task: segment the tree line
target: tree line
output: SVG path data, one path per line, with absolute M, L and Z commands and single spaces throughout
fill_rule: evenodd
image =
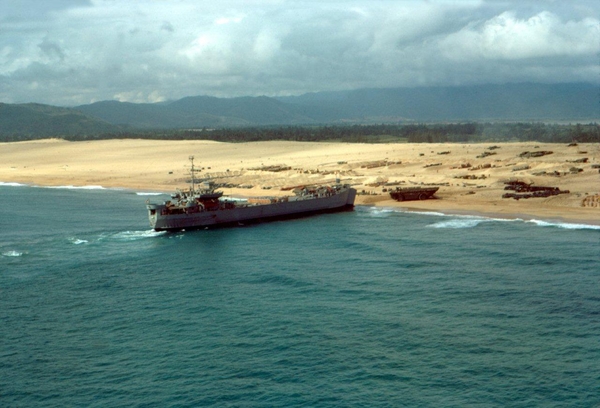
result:
M 442 124 L 389 124 L 355 125 L 295 126 L 250 127 L 244 128 L 145 130 L 130 129 L 104 133 L 84 133 L 54 136 L 71 141 L 118 139 L 194 140 L 209 140 L 234 143 L 239 142 L 280 140 L 293 141 L 328 142 L 373 143 L 398 142 L 419 143 L 474 142 L 531 141 L 555 143 L 564 143 L 579 142 L 583 143 L 600 142 L 600 127 L 597 123 L 581 124 L 510 123 L 509 123 L 474 123 Z M 4 135 L 0 134 L 0 141 L 4 142 L 34 140 L 49 136 L 38 137 L 34 134 L 10 134 Z

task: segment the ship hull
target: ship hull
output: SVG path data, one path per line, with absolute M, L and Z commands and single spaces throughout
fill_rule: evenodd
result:
M 233 226 L 279 219 L 296 218 L 319 213 L 343 211 L 353 209 L 356 193 L 356 189 L 348 188 L 331 196 L 300 199 L 269 204 L 238 206 L 234 208 L 210 210 L 187 214 L 173 214 L 161 215 L 161 205 L 148 205 L 150 223 L 155 231 L 173 231 L 215 227 Z

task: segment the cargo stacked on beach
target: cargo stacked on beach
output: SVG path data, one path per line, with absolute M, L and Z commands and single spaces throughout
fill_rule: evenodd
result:
M 503 194 L 502 198 L 514 198 L 515 200 L 531 198 L 546 197 L 562 194 L 569 194 L 570 190 L 561 190 L 557 187 L 541 186 L 536 186 L 531 183 L 526 183 L 522 181 L 507 181 L 504 190 L 512 190 L 516 193 L 507 193 Z

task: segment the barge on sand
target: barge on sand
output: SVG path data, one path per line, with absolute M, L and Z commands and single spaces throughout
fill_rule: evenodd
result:
M 180 191 L 172 195 L 172 199 L 161 204 L 147 203 L 148 213 L 150 224 L 155 231 L 173 231 L 203 228 L 217 226 L 240 225 L 246 222 L 258 222 L 273 219 L 280 219 L 298 217 L 317 213 L 341 211 L 353 208 L 356 194 L 356 190 L 348 185 L 337 184 L 330 186 L 308 187 L 295 189 L 295 196 L 250 198 L 246 200 L 232 199 L 227 197 L 223 197 L 223 193 L 214 189 L 212 183 L 206 181 L 201 188 L 196 188 L 194 180 L 194 172 L 193 157 L 190 157 L 192 178 L 191 189 L 184 191 Z

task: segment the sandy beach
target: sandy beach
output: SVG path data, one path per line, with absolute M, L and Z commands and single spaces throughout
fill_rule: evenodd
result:
M 356 204 L 461 214 L 477 214 L 498 217 L 565 221 L 600 225 L 600 144 L 495 143 L 467 144 L 357 144 L 271 141 L 234 144 L 206 141 L 117 140 L 77 142 L 52 139 L 39 141 L 0 144 L 0 183 L 20 183 L 41 186 L 97 186 L 153 192 L 171 192 L 178 188 L 186 188 L 189 177 L 189 155 L 195 156 L 195 165 L 202 168 L 200 175 L 231 186 L 222 189 L 227 195 L 257 196 L 290 194 L 289 187 L 334 182 L 336 178 L 353 185 L 359 192 Z M 570 192 L 549 197 L 522 199 L 503 198 L 505 181 L 519 180 L 541 186 L 553 186 Z M 389 188 L 439 185 L 435 200 L 396 202 L 389 197 Z

